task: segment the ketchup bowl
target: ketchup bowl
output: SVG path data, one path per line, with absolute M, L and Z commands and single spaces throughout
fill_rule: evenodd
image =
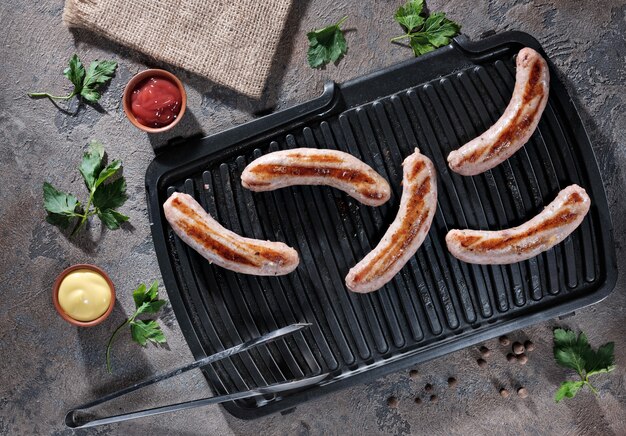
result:
M 148 133 L 160 133 L 171 129 L 178 123 L 185 113 L 187 100 L 186 92 L 182 83 L 176 76 L 167 71 L 159 69 L 148 69 L 137 74 L 126 85 L 123 95 L 123 109 L 127 117 L 134 126 Z

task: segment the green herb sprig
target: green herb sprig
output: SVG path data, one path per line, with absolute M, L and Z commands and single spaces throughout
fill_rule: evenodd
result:
M 347 53 L 347 44 L 343 32 L 339 27 L 344 23 L 348 17 L 344 16 L 335 24 L 319 29 L 307 33 L 307 37 L 309 41 L 309 47 L 307 55 L 308 64 L 313 68 L 320 68 L 330 62 L 336 62 Z
M 94 103 L 98 101 L 101 97 L 100 89 L 114 76 L 117 65 L 115 61 L 106 60 L 102 61 L 96 60 L 90 63 L 89 67 L 85 69 L 78 56 L 75 54 L 69 59 L 69 65 L 63 72 L 66 78 L 74 85 L 74 89 L 68 94 L 64 96 L 58 96 L 45 92 L 32 92 L 27 95 L 32 98 L 42 98 L 46 97 L 50 99 L 61 100 L 68 100 L 76 96 L 89 102 Z
M 120 325 L 116 329 L 111 336 L 107 344 L 106 353 L 106 365 L 108 373 L 112 373 L 111 361 L 110 357 L 112 345 L 118 334 L 125 326 L 129 325 L 132 339 L 137 343 L 145 347 L 149 341 L 155 344 L 162 344 L 167 342 L 164 334 L 156 320 L 140 320 L 136 318 L 143 314 L 156 314 L 167 302 L 158 298 L 158 282 L 154 281 L 148 289 L 144 283 L 140 284 L 138 288 L 133 291 L 133 298 L 136 308 L 135 312 Z
M 104 154 L 104 146 L 94 140 L 84 154 L 79 169 L 89 193 L 88 200 L 84 206 L 74 195 L 60 191 L 48 182 L 44 182 L 43 186 L 44 206 L 47 213 L 46 221 L 61 228 L 66 228 L 74 221 L 73 235 L 82 227 L 90 216 L 96 215 L 106 227 L 112 230 L 118 229 L 122 223 L 128 221 L 129 217 L 115 210 L 123 205 L 127 199 L 126 190 L 126 183 L 123 176 L 111 182 L 105 183 L 121 169 L 121 161 L 115 160 L 105 167 Z
M 400 24 L 405 32 L 405 34 L 391 39 L 392 42 L 408 39 L 409 44 L 417 56 L 433 51 L 437 48 L 444 46 L 450 43 L 451 39 L 459 34 L 461 26 L 453 21 L 447 19 L 444 12 L 436 12 L 427 16 L 424 11 L 424 0 L 409 0 L 406 4 L 400 7 L 394 15 L 394 19 Z
M 565 398 L 571 398 L 575 396 L 579 390 L 587 385 L 594 394 L 598 393 L 597 389 L 591 384 L 589 378 L 597 374 L 610 372 L 615 369 L 614 358 L 614 342 L 609 342 L 599 347 L 596 352 L 592 349 L 585 334 L 580 332 L 578 336 L 572 331 L 558 328 L 554 330 L 554 358 L 559 365 L 575 370 L 579 376 L 580 380 L 563 382 L 555 394 L 554 399 L 557 403 Z

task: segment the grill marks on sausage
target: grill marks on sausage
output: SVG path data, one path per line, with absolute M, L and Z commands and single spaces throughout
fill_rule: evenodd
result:
M 376 181 L 366 173 L 362 171 L 318 165 L 314 166 L 294 165 L 261 164 L 251 168 L 251 172 L 261 177 L 267 177 L 272 178 L 276 175 L 285 175 L 307 177 L 332 177 L 343 181 L 372 184 Z
M 328 178 L 329 177 L 349 183 L 358 185 L 357 191 L 371 198 L 381 198 L 382 195 L 375 188 L 377 181 L 367 173 L 359 170 L 320 165 L 318 160 L 315 166 L 297 165 L 259 164 L 254 166 L 249 170 L 260 179 L 252 183 L 246 182 L 250 186 L 267 186 L 271 184 L 262 180 L 267 179 L 272 180 L 277 176 L 310 177 Z M 341 162 L 332 156 L 326 156 L 331 160 L 324 161 L 328 163 L 336 161 Z M 316 161 L 311 160 L 312 163 Z
M 487 252 L 491 250 L 496 250 L 511 246 L 519 250 L 528 251 L 540 245 L 548 244 L 555 235 L 548 235 L 540 236 L 531 244 L 519 244 L 532 237 L 542 233 L 546 233 L 550 230 L 570 223 L 576 220 L 580 215 L 568 208 L 562 210 L 554 216 L 533 226 L 529 227 L 526 231 L 520 232 L 511 231 L 511 234 L 500 238 L 483 238 L 479 236 L 471 235 L 458 235 L 459 242 L 463 247 L 472 251 Z M 567 201 L 571 201 L 571 196 Z
M 305 162 L 316 163 L 333 163 L 340 164 L 345 162 L 342 158 L 328 153 L 313 154 L 309 153 L 307 154 L 296 152 L 291 152 L 286 155 L 287 158 L 294 159 Z
M 238 250 L 246 251 L 249 253 L 244 256 L 220 241 L 219 238 L 227 238 L 227 236 L 216 232 L 204 223 L 201 218 L 195 211 L 184 204 L 177 197 L 172 201 L 172 205 L 184 215 L 184 218 L 179 219 L 175 222 L 183 231 L 206 249 L 232 262 L 244 265 L 258 267 L 262 265 L 264 261 L 268 261 L 278 264 L 284 264 L 287 260 L 279 253 L 265 247 L 257 246 L 246 243 L 246 246 L 241 245 L 236 239 L 228 238 L 228 243 Z
M 204 224 L 192 219 L 185 218 L 176 221 L 176 223 L 183 231 L 206 249 L 211 251 L 224 258 L 242 265 L 259 266 L 259 263 L 253 261 L 247 257 L 239 254 L 235 251 L 227 247 L 214 238 L 209 228 Z
M 290 186 L 305 185 L 311 186 L 320 185 L 328 186 L 341 190 L 366 205 L 379 206 L 384 203 L 390 198 L 391 190 L 388 182 L 373 169 L 362 161 L 348 153 L 336 150 L 306 148 L 301 148 L 271 152 L 252 161 L 244 170 L 241 175 L 241 180 L 244 187 L 258 192 L 269 191 Z
M 365 269 L 356 274 L 354 278 L 356 282 L 367 282 L 382 274 L 387 270 L 388 266 L 392 264 L 398 259 L 417 236 L 426 223 L 426 218 L 431 211 L 425 207 L 425 196 L 431 191 L 431 177 L 427 176 L 422 183 L 416 186 L 413 194 L 411 194 L 411 202 L 407 208 L 406 216 L 403 221 L 403 226 L 397 232 L 393 234 L 388 244 L 370 263 L 373 266 L 369 269 Z M 414 166 L 418 170 L 413 171 L 409 177 L 415 178 L 424 167 L 426 163 L 420 162 Z
M 528 80 L 523 97 L 523 102 L 526 103 L 538 96 L 542 95 L 542 88 L 541 82 L 542 70 L 543 64 L 541 60 L 536 60 L 532 66 L 530 71 Z
M 468 162 L 473 163 L 477 161 L 483 154 L 483 150 L 479 149 L 476 149 L 470 154 L 463 156 L 461 160 L 458 165 L 462 165 L 464 163 Z
M 585 190 L 574 183 L 561 190 L 557 196 L 543 211 L 524 223 L 516 227 L 497 231 L 469 230 L 451 229 L 446 236 L 446 243 L 452 255 L 463 261 L 470 263 L 487 265 L 498 264 L 509 264 L 527 260 L 549 249 L 566 239 L 582 222 L 590 209 L 591 201 Z
M 501 152 L 501 150 L 505 149 L 512 145 L 518 138 L 524 135 L 526 130 L 530 127 L 539 109 L 539 105 L 530 113 L 525 113 L 522 108 L 519 109 L 512 122 L 500 135 L 484 156 L 485 159 L 490 159 Z
M 415 179 L 420 172 L 425 168 L 426 164 L 425 162 L 421 161 L 418 162 L 414 164 L 411 172 L 409 175 L 409 180 L 411 180 Z
M 564 206 L 572 206 L 577 204 L 582 203 L 585 201 L 583 197 L 577 192 L 572 192 L 568 197 L 568 199 L 564 202 Z
M 485 160 L 490 159 L 501 152 L 502 150 L 507 148 L 525 134 L 532 124 L 541 106 L 539 101 L 531 112 L 526 112 L 524 108 L 534 100 L 548 98 L 548 94 L 545 91 L 541 78 L 543 71 L 543 61 L 540 59 L 536 59 L 529 72 L 529 78 L 524 90 L 522 97 L 522 102 L 514 116 L 508 124 L 506 129 L 502 131 L 491 147 L 486 150 L 479 148 L 467 155 L 462 157 L 458 165 L 466 163 L 474 163 L 480 159 Z
M 523 103 L 518 109 L 514 117 L 505 130 L 504 129 L 488 152 L 486 158 L 488 159 L 499 153 L 501 149 L 508 147 L 515 141 L 524 134 L 531 125 L 540 108 L 540 104 L 536 104 L 532 112 L 525 113 L 524 107 L 530 104 L 532 100 L 547 98 L 547 95 L 541 82 L 542 68 L 542 60 L 536 60 L 532 66 L 529 75 L 529 79 L 526 85 L 522 98 Z

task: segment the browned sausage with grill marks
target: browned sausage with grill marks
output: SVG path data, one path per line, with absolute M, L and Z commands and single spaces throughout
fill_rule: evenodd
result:
M 255 191 L 268 191 L 289 186 L 300 185 L 327 185 L 342 190 L 365 205 L 380 206 L 390 199 L 390 188 L 388 182 L 369 166 L 355 157 L 347 153 L 335 150 L 306 148 L 298 148 L 269 153 L 256 159 L 245 168 L 241 176 L 242 184 L 245 188 Z
M 494 125 L 481 135 L 449 154 L 448 161 L 450 168 L 457 173 L 468 176 L 479 174 L 500 164 L 511 156 L 529 140 L 536 128 L 547 103 L 549 92 L 549 70 L 546 61 L 534 50 L 530 48 L 524 48 L 517 54 L 516 69 L 516 81 L 511 100 L 502 116 Z
M 243 237 L 225 228 L 209 215 L 195 199 L 188 194 L 180 193 L 173 193 L 163 205 L 165 216 L 175 233 L 187 244 L 210 262 L 229 270 L 241 273 L 262 276 L 274 276 L 288 274 L 298 266 L 299 258 L 295 250 L 284 243 L 258 240 Z
M 362 293 L 374 291 L 379 289 L 392 279 L 415 253 L 423 242 L 430 228 L 437 206 L 437 188 L 436 173 L 433 163 L 416 149 L 414 153 L 406 158 L 403 163 L 403 189 L 398 214 L 377 246 L 362 260 L 350 270 L 346 278 L 346 286 L 352 291 Z
M 561 242 L 579 226 L 590 209 L 590 199 L 585 190 L 577 185 L 571 185 L 561 191 L 555 199 L 540 213 L 530 220 L 520 226 L 509 229 L 497 231 L 463 230 L 450 230 L 445 238 L 449 250 L 454 256 L 463 261 L 475 264 L 507 264 L 519 262 L 533 257 Z

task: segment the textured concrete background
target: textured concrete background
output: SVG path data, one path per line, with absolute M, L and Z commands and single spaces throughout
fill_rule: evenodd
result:
M 343 81 L 411 57 L 410 50 L 387 43 L 399 31 L 391 16 L 401 1 L 296 0 L 264 99 L 256 103 L 180 70 L 173 71 L 187 84 L 188 114 L 172 134 L 150 137 L 129 125 L 119 104 L 123 87 L 132 75 L 148 66 L 163 66 L 87 32 L 69 32 L 61 22 L 63 0 L 18 0 L 0 5 L 1 70 L 0 79 L 0 361 L 0 434 L 72 434 L 62 426 L 63 411 L 115 388 L 192 359 L 171 310 L 163 315 L 168 347 L 142 349 L 124 337 L 114 347 L 114 375 L 107 375 L 104 365 L 105 340 L 133 307 L 130 291 L 139 283 L 160 277 L 149 230 L 144 197 L 144 172 L 156 148 L 170 136 L 215 132 L 251 120 L 254 113 L 269 107 L 284 108 L 317 96 L 326 80 Z M 292 413 L 249 422 L 238 420 L 213 407 L 77 433 L 84 434 L 237 434 L 421 434 L 626 434 L 625 277 L 623 273 L 612 296 L 558 324 L 585 330 L 595 345 L 615 339 L 618 368 L 611 376 L 598 376 L 599 397 L 584 391 L 575 399 L 555 406 L 551 395 L 566 373 L 554 365 L 551 355 L 551 321 L 511 335 L 515 339 L 531 338 L 538 345 L 526 366 L 506 363 L 506 349 L 494 342 L 486 345 L 493 349 L 486 368 L 476 366 L 477 349 L 468 349 L 420 366 L 417 379 L 409 379 L 408 370 L 309 402 Z M 463 32 L 474 39 L 487 30 L 519 29 L 533 34 L 544 46 L 582 111 L 583 121 L 591 137 L 605 183 L 614 224 L 618 258 L 623 260 L 626 231 L 624 217 L 626 107 L 626 8 L 623 0 L 528 0 L 456 1 L 430 0 L 430 10 L 443 10 L 463 25 Z M 102 140 L 111 157 L 122 159 L 131 197 L 122 210 L 131 216 L 131 225 L 112 233 L 94 223 L 85 234 L 71 241 L 45 221 L 40 190 L 44 179 L 76 194 L 85 192 L 76 168 L 85 144 L 92 139 Z M 95 263 L 107 270 L 118 288 L 118 300 L 111 318 L 101 326 L 79 330 L 65 323 L 54 311 L 50 295 L 53 278 L 66 266 L 81 262 Z M 66 115 L 46 100 L 33 101 L 26 97 L 26 91 L 64 91 L 69 88 L 61 72 L 74 51 L 85 61 L 113 57 L 121 66 L 98 107 L 81 106 L 75 115 Z M 333 22 L 344 14 L 349 15 L 347 36 L 350 52 L 339 65 L 313 72 L 305 62 L 306 30 Z M 126 406 L 147 407 L 161 401 L 205 396 L 209 393 L 202 375 L 195 373 L 144 393 Z M 530 397 L 502 399 L 497 392 L 501 386 L 513 391 L 522 384 L 530 391 Z M 424 384 L 431 383 L 439 401 L 430 403 Z M 385 401 L 392 395 L 400 400 L 397 408 L 390 409 Z M 447 389 L 447 377 L 455 375 L 458 386 Z M 415 405 L 416 395 L 425 401 Z

